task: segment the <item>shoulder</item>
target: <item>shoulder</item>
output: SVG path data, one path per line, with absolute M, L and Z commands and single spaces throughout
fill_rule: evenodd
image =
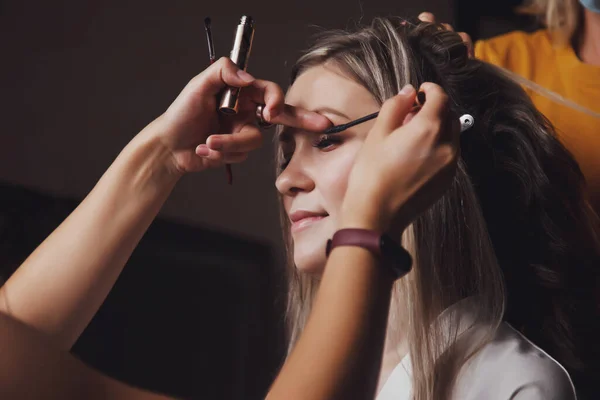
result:
M 566 369 L 546 353 L 506 323 L 502 323 L 494 339 L 476 354 L 463 368 L 457 382 L 457 389 L 462 395 L 458 398 L 471 399 L 485 398 L 491 400 L 506 400 L 510 399 L 519 400 L 575 400 L 576 396 L 573 384 Z
M 547 30 L 539 30 L 532 33 L 520 31 L 514 31 L 490 39 L 480 40 L 475 43 L 475 56 L 480 60 L 513 70 L 520 64 L 527 64 L 536 59 L 548 57 L 552 55 L 552 45 L 549 34 Z

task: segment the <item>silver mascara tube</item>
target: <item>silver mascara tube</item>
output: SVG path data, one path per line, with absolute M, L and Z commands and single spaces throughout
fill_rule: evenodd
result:
M 254 22 L 252 18 L 248 16 L 242 16 L 239 24 L 237 28 L 232 51 L 230 54 L 230 59 L 241 69 L 246 71 L 254 37 Z M 221 98 L 219 109 L 220 112 L 227 114 L 236 114 L 238 110 L 238 99 L 240 91 L 240 88 L 228 87 L 224 92 Z

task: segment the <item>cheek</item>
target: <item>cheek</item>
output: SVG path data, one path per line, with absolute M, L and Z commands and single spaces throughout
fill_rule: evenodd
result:
M 286 195 L 282 196 L 283 204 L 284 209 L 288 215 L 291 209 L 293 199 L 289 196 L 284 196 Z
M 322 174 L 322 178 L 320 191 L 323 197 L 328 213 L 332 216 L 335 221 L 337 217 L 345 195 L 348 183 L 348 179 L 355 160 L 362 143 L 356 143 L 348 144 L 338 150 L 336 155 L 330 159 L 324 167 L 326 172 Z
M 326 262 L 325 249 L 325 242 L 333 235 L 337 228 L 339 212 L 345 195 L 348 179 L 350 173 L 361 143 L 353 144 L 349 143 L 330 154 L 323 154 L 317 165 L 319 172 L 314 174 L 316 187 L 320 200 L 320 204 L 329 215 L 323 222 L 316 225 L 314 229 L 297 234 L 294 239 L 294 260 L 298 269 L 309 274 L 321 274 Z M 288 211 L 291 203 L 284 204 Z

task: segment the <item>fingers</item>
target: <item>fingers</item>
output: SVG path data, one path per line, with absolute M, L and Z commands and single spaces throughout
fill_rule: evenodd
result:
M 279 85 L 273 82 L 262 80 L 256 80 L 246 91 L 253 103 L 253 107 L 259 104 L 264 104 L 263 117 L 267 122 L 274 124 L 279 123 L 277 119 L 285 110 L 285 94 Z
M 197 89 L 201 90 L 204 95 L 216 95 L 228 86 L 235 87 L 244 87 L 248 86 L 254 82 L 255 78 L 251 75 L 240 69 L 228 58 L 222 57 L 217 61 L 192 80 L 198 83 L 193 85 Z
M 421 85 L 421 90 L 425 92 L 427 100 L 421 109 L 410 122 L 409 125 L 416 125 L 420 127 L 417 131 L 421 132 L 424 130 L 434 134 L 441 141 L 453 143 L 457 143 L 459 139 L 460 124 L 458 123 L 458 119 L 450 115 L 449 110 L 449 98 L 442 88 L 436 84 L 427 82 Z
M 251 125 L 247 125 L 239 131 L 233 134 L 228 134 L 212 135 L 208 137 L 206 144 L 209 149 L 228 153 L 245 152 L 249 152 L 259 148 L 262 145 L 263 137 L 260 131 L 257 127 Z
M 420 89 L 426 94 L 426 101 L 418 113 L 413 119 L 413 121 L 419 120 L 419 123 L 425 121 L 437 121 L 442 119 L 446 115 L 448 107 L 448 97 L 442 88 L 438 85 L 430 82 L 427 82 L 422 84 Z
M 268 121 L 275 124 L 280 124 L 291 127 L 314 132 L 320 132 L 326 129 L 332 125 L 331 121 L 321 114 L 300 108 L 285 104 L 280 114 Z
M 463 32 L 458 32 L 458 34 L 467 46 L 469 52 L 469 56 L 472 58 L 474 57 L 474 53 L 473 44 L 471 37 L 467 33 Z M 422 22 L 436 23 L 436 20 L 434 14 L 427 12 L 422 12 L 418 17 Z M 447 30 L 453 32 L 455 31 L 451 24 L 444 23 L 440 24 Z
M 318 113 L 285 104 L 284 100 L 285 96 L 283 91 L 277 83 L 261 80 L 256 80 L 251 86 L 245 89 L 245 95 L 249 96 L 253 108 L 258 104 L 265 104 L 263 112 L 263 116 L 266 122 L 273 124 L 280 124 L 291 127 L 305 130 L 319 132 L 324 130 L 331 126 L 331 121 L 322 115 Z
M 454 32 L 454 29 L 450 24 L 446 23 L 441 23 L 441 24 L 444 28 L 446 30 L 452 32 Z
M 469 56 L 470 58 L 474 58 L 474 48 L 472 40 L 469 34 L 468 34 L 464 32 L 458 32 L 458 34 L 466 45 L 467 45 Z
M 435 23 L 435 15 L 429 12 L 421 12 L 423 13 L 419 14 L 418 19 L 424 22 Z
M 258 104 L 264 104 L 265 106 L 263 110 L 263 116 L 269 123 L 275 117 L 282 112 L 284 105 L 284 93 L 280 86 L 273 82 L 262 80 L 256 80 L 253 84 L 244 91 L 244 95 L 249 97 L 252 103 L 251 108 Z
M 274 124 L 281 124 L 295 128 L 318 132 L 325 130 L 332 124 L 330 120 L 320 114 L 285 104 L 283 91 L 276 83 L 263 80 L 258 80 L 244 71 L 239 69 L 229 58 L 223 57 L 192 80 L 193 91 L 201 90 L 203 94 L 215 96 L 227 86 L 244 88 L 243 93 L 251 102 L 250 107 L 254 107 L 259 104 L 266 104 L 262 114 L 266 122 Z
M 247 159 L 248 153 L 260 147 L 262 143 L 263 137 L 257 127 L 252 125 L 245 125 L 240 131 L 233 134 L 211 135 L 207 140 L 206 144 L 202 144 L 196 147 L 195 154 L 205 159 L 209 167 L 216 167 L 225 163 L 230 164 L 239 163 Z
M 424 22 L 432 23 L 435 24 L 436 20 L 434 14 L 429 12 L 424 12 L 420 14 L 419 13 L 418 19 Z M 450 24 L 446 23 L 441 23 L 441 24 L 446 30 L 454 32 L 454 29 Z
M 208 163 L 210 167 L 217 167 L 223 164 L 231 164 L 240 163 L 246 160 L 249 153 L 245 152 L 226 153 L 222 151 L 215 150 L 209 149 L 206 144 L 202 144 L 197 147 L 195 151 L 197 155 L 201 157 Z
M 415 88 L 411 85 L 406 85 L 397 96 L 389 99 L 384 103 L 379 114 L 375 127 L 373 128 L 373 132 L 378 132 L 384 135 L 388 135 L 402 125 L 410 112 L 413 106 L 416 94 Z

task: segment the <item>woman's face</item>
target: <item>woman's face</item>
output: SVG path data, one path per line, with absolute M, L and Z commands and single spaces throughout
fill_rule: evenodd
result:
M 291 233 L 293 241 L 295 265 L 302 271 L 317 274 L 322 273 L 326 261 L 325 252 L 326 243 L 336 230 L 339 220 L 339 213 L 346 190 L 348 177 L 357 154 L 375 121 L 369 121 L 334 135 L 325 135 L 286 128 L 279 137 L 281 147 L 284 155 L 285 167 L 276 182 L 277 189 L 282 194 L 285 210 L 291 222 Z M 287 93 L 286 103 L 321 113 L 337 125 L 342 124 L 378 111 L 380 106 L 370 93 L 363 87 L 343 74 L 340 69 L 330 64 L 326 64 L 308 69 L 300 75 Z

